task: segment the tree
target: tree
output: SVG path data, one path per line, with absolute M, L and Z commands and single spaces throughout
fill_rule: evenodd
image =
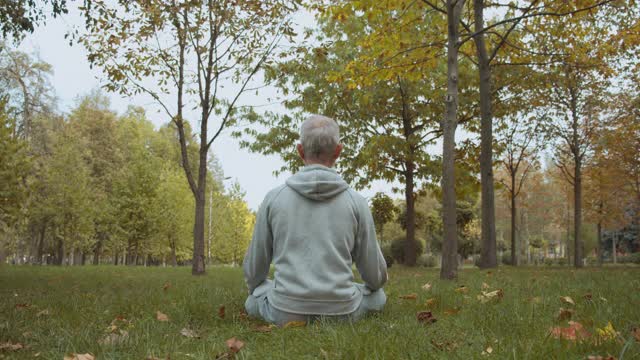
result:
M 510 265 L 517 266 L 519 262 L 519 254 L 517 234 L 517 199 L 521 192 L 530 172 L 538 167 L 537 154 L 543 145 L 542 128 L 540 120 L 534 116 L 525 121 L 515 118 L 507 119 L 505 126 L 500 129 L 499 134 L 499 141 L 504 148 L 504 158 L 501 162 L 506 172 L 506 179 L 498 179 L 502 185 L 506 188 L 510 202 L 511 222 L 511 258 Z
M 45 20 L 49 12 L 44 10 L 45 5 L 51 5 L 51 10 L 50 14 L 54 17 L 67 13 L 66 0 L 4 0 L 0 9 L 0 29 L 4 38 L 11 36 L 17 41 L 27 32 L 32 33 L 37 25 Z
M 177 3 L 161 1 L 131 1 L 119 0 L 115 6 L 97 3 L 85 8 L 88 34 L 82 37 L 81 41 L 87 49 L 90 62 L 102 68 L 109 80 L 106 89 L 124 94 L 147 93 L 161 107 L 178 129 L 183 169 L 195 200 L 195 212 L 192 274 L 197 275 L 205 272 L 204 236 L 207 172 L 207 156 L 212 145 L 224 129 L 235 124 L 238 98 L 250 88 L 246 87 L 272 54 L 281 39 L 294 36 L 289 15 L 297 8 L 299 1 L 273 0 L 254 2 L 238 2 L 203 0 Z M 189 140 L 185 135 L 185 107 L 189 104 L 195 105 L 199 111 L 199 152 L 196 158 L 190 157 L 186 147 Z M 236 85 L 229 100 L 222 97 L 222 87 L 229 82 Z M 218 125 L 212 136 L 208 135 L 211 116 L 217 117 Z M 198 172 L 190 170 L 195 162 Z M 147 86 L 148 81 L 152 81 L 156 86 Z
M 375 224 L 378 237 L 380 242 L 384 242 L 383 234 L 384 232 L 384 225 L 393 219 L 397 210 L 392 199 L 387 195 L 381 192 L 377 192 L 371 200 L 371 210 Z

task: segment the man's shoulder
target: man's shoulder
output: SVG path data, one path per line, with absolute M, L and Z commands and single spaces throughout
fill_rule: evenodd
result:
M 288 185 L 284 184 L 271 189 L 265 196 L 263 202 L 263 204 L 268 204 L 276 198 L 278 197 L 278 196 L 287 186 Z

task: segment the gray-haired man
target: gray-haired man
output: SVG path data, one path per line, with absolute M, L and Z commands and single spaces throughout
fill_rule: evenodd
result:
M 349 187 L 345 181 L 332 168 L 342 149 L 339 139 L 339 129 L 335 121 L 327 117 L 315 115 L 307 119 L 301 126 L 300 139 L 297 149 L 306 166 L 288 179 L 285 184 L 270 191 L 266 196 L 258 212 L 253 238 L 244 260 L 244 272 L 250 295 L 244 304 L 248 314 L 281 326 L 292 321 L 309 321 L 320 316 L 357 320 L 370 311 L 381 311 L 387 299 L 381 287 L 387 279 L 386 264 L 376 239 L 373 220 L 366 200 Z M 356 266 L 365 284 L 355 283 L 351 263 Z M 272 260 L 275 268 L 274 280 L 267 279 Z

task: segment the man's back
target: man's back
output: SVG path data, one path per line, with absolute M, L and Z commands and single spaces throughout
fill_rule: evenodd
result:
M 267 261 L 272 260 L 275 266 L 274 287 L 267 296 L 272 306 L 286 312 L 300 314 L 340 315 L 352 313 L 360 304 L 362 294 L 354 284 L 351 265 L 355 262 L 367 286 L 372 290 L 380 288 L 386 280 L 386 265 L 375 238 L 373 222 L 365 199 L 348 186 L 333 169 L 320 165 L 310 165 L 291 177 L 286 184 L 271 191 L 265 199 L 258 215 L 253 241 L 245 259 L 245 274 L 251 292 L 259 283 L 252 284 L 252 279 L 262 282 L 264 270 L 269 268 Z

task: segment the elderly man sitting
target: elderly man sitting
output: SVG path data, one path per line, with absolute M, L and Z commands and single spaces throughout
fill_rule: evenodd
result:
M 339 129 L 335 121 L 327 117 L 315 115 L 309 118 L 301 125 L 300 140 L 297 150 L 305 165 L 303 169 L 288 179 L 285 184 L 270 191 L 263 201 L 257 215 L 253 238 L 244 260 L 244 274 L 250 292 L 245 305 L 248 314 L 281 326 L 293 321 L 308 322 L 319 317 L 357 320 L 370 311 L 381 311 L 387 300 L 382 288 L 387 279 L 386 264 L 376 238 L 373 220 L 366 200 L 352 189 L 332 168 L 343 147 L 339 141 Z M 354 262 L 365 284 L 355 283 L 352 268 Z M 274 280 L 267 279 L 272 260 L 275 268 Z

